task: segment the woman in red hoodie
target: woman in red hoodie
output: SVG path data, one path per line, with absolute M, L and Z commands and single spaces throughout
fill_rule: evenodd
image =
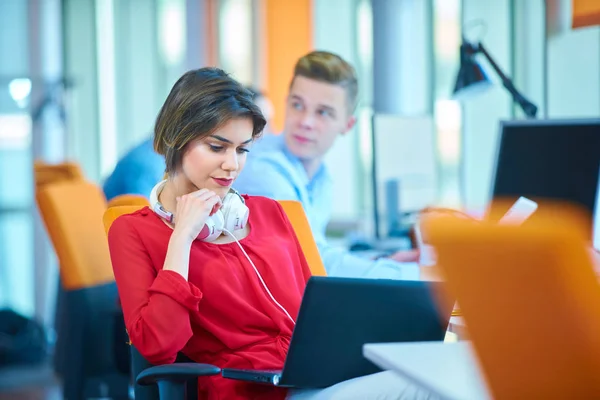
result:
M 141 354 L 152 364 L 172 363 L 179 351 L 197 362 L 213 364 L 222 368 L 282 369 L 306 282 L 310 276 L 310 271 L 293 230 L 280 205 L 275 201 L 262 197 L 239 195 L 230 187 L 243 167 L 251 144 L 260 134 L 266 121 L 247 90 L 220 69 L 206 68 L 188 72 L 176 82 L 159 113 L 155 126 L 154 149 L 165 158 L 168 179 L 157 184 L 151 194 L 151 207 L 117 218 L 108 234 L 111 258 L 129 337 Z M 364 399 L 369 395 L 393 394 L 393 398 L 412 398 L 413 389 L 390 373 L 380 373 L 346 382 L 324 390 L 296 391 L 289 393 L 284 389 L 215 377 L 200 379 L 200 398 L 219 399 L 241 399 L 328 398 L 345 393 Z

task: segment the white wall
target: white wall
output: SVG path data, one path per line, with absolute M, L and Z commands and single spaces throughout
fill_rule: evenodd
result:
M 600 26 L 571 29 L 572 0 L 547 0 L 547 12 L 548 36 L 547 40 L 548 60 L 548 100 L 549 116 L 553 118 L 592 117 L 597 117 L 600 113 Z
M 544 0 L 514 1 L 514 12 L 510 0 L 498 0 L 491 3 L 474 0 L 463 0 L 463 23 L 480 17 L 487 26 L 487 32 L 482 41 L 508 76 L 514 76 L 515 85 L 524 95 L 539 107 L 538 118 L 600 117 L 600 27 L 593 27 L 574 30 L 570 28 L 571 4 L 570 0 L 548 0 L 548 10 L 544 5 Z M 466 197 L 466 207 L 478 209 L 485 206 L 490 194 L 492 171 L 498 135 L 498 121 L 512 117 L 513 106 L 516 118 L 521 118 L 522 114 L 502 86 L 498 85 L 490 92 L 464 105 L 464 185 Z M 546 24 L 547 24 L 547 42 L 544 41 Z M 514 17 L 514 29 L 510 22 Z M 496 75 L 489 69 L 491 77 Z M 511 28 L 514 38 L 511 42 Z
M 515 82 L 530 99 L 541 108 L 538 117 L 561 118 L 596 117 L 600 114 L 600 27 L 589 27 L 572 30 L 571 25 L 571 2 L 567 0 L 548 0 L 547 10 L 544 5 L 545 0 L 534 0 L 526 2 L 517 2 L 515 6 Z M 546 25 L 547 27 L 547 39 L 544 43 Z M 543 64 L 547 56 L 547 65 Z M 547 114 L 545 108 L 547 102 Z
M 550 37 L 548 41 L 548 101 L 549 117 L 554 118 L 587 117 L 595 117 L 600 116 L 600 27 L 590 27 L 573 30 L 567 30 Z

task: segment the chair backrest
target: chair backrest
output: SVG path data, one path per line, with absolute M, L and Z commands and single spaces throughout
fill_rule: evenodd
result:
M 327 276 L 326 271 L 317 246 L 307 217 L 301 202 L 289 200 L 280 200 L 279 202 L 283 208 L 287 216 L 291 223 L 300 243 L 301 247 L 313 275 L 318 276 Z
M 36 202 L 42 220 L 46 220 L 47 216 L 43 214 L 45 210 L 39 205 L 37 193 L 40 189 L 42 187 L 48 184 L 71 181 L 82 181 L 85 179 L 83 174 L 79 165 L 73 162 L 67 162 L 54 164 L 50 164 L 40 160 L 36 160 L 34 163 L 34 177 L 36 198 Z
M 108 235 L 109 230 L 113 222 L 119 217 L 126 214 L 130 214 L 144 207 L 143 205 L 121 205 L 119 206 L 115 206 L 107 208 L 103 215 L 102 219 L 104 226 L 105 234 Z
M 114 277 L 110 262 L 108 246 L 102 227 L 102 217 L 106 207 L 105 197 L 99 187 L 94 184 L 81 180 L 45 184 L 39 188 L 36 195 L 38 205 L 51 241 L 54 247 L 59 261 L 61 282 L 66 290 L 71 290 L 94 286 L 114 281 Z
M 84 180 L 84 176 L 79 165 L 73 162 L 68 162 L 53 164 L 46 163 L 40 160 L 36 160 L 34 163 L 34 174 L 35 186 L 37 188 L 50 183 L 55 183 L 65 181 Z
M 436 250 L 438 265 L 460 306 L 483 372 L 494 398 L 499 399 L 528 398 L 600 398 L 600 381 L 597 376 L 600 369 L 600 288 L 592 266 L 587 244 L 579 217 L 566 218 L 558 225 L 556 218 L 548 222 L 539 220 L 526 226 L 501 226 L 491 222 L 477 223 L 446 216 L 427 222 L 431 242 Z
M 312 234 L 308 220 L 300 202 L 294 201 L 279 201 L 290 221 L 299 240 L 301 246 L 313 274 L 324 276 L 326 273 L 317 247 Z M 144 205 L 130 204 L 132 205 L 122 205 L 110 207 L 104 212 L 103 218 L 104 230 L 107 235 L 112 224 L 119 216 L 132 213 L 144 207 Z M 131 366 L 133 377 L 136 377 L 141 371 L 152 366 L 139 353 L 132 345 L 131 350 Z M 144 387 L 135 384 L 135 395 L 136 399 L 147 400 L 158 400 L 158 393 L 156 387 Z M 192 387 L 188 387 L 188 394 L 195 394 L 193 386 L 196 382 L 191 382 Z M 181 353 L 178 357 L 184 357 Z
M 116 196 L 108 201 L 108 208 L 120 206 L 132 206 L 136 205 L 141 206 L 147 206 L 150 204 L 148 199 L 142 195 L 130 194 L 124 194 L 122 195 Z
M 326 272 L 317 246 L 315 241 L 307 218 L 301 203 L 297 201 L 289 201 L 279 201 L 283 208 L 298 238 L 303 252 L 306 258 L 313 275 L 320 276 L 325 276 Z M 104 214 L 103 219 L 106 234 L 115 219 L 124 214 L 128 214 L 141 209 L 144 205 L 121 205 L 123 206 L 109 207 Z

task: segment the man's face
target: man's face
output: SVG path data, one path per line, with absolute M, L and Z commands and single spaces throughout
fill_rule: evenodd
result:
M 314 80 L 301 76 L 297 76 L 292 83 L 287 100 L 284 128 L 286 144 L 291 153 L 304 161 L 320 161 L 331 147 L 339 134 L 345 134 L 353 125 L 356 119 L 349 113 L 346 90 L 341 86 Z

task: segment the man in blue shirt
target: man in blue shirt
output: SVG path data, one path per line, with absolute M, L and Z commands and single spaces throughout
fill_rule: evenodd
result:
M 372 260 L 350 254 L 347 250 L 333 247 L 327 243 L 325 233 L 333 205 L 332 186 L 331 178 L 323 160 L 338 136 L 346 134 L 354 125 L 356 120 L 353 114 L 357 101 L 358 88 L 356 75 L 352 66 L 338 56 L 329 52 L 315 51 L 304 56 L 297 62 L 287 98 L 284 128 L 284 132 L 277 136 L 270 135 L 258 140 L 248 157 L 246 166 L 233 185 L 238 191 L 252 195 L 259 195 L 279 200 L 296 200 L 302 202 L 326 269 L 329 275 L 337 276 L 405 279 L 418 279 L 418 269 L 415 262 L 401 263 L 388 258 Z
M 107 201 L 121 194 L 135 194 L 149 197 L 151 191 L 155 184 L 162 180 L 165 172 L 165 165 L 164 158 L 155 152 L 153 146 L 153 139 L 151 138 L 144 141 L 129 151 L 124 157 L 120 159 L 112 173 L 105 181 L 103 188 Z

